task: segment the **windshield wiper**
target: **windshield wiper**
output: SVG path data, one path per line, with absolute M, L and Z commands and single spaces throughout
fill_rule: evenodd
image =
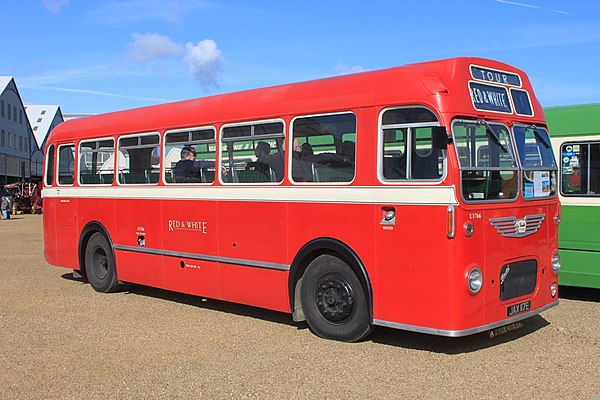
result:
M 478 120 L 477 123 L 482 125 L 485 127 L 487 136 L 498 146 L 506 153 L 512 156 L 512 155 L 506 147 L 502 144 L 500 139 L 496 133 L 492 128 L 487 121 L 483 120 Z
M 551 146 L 546 140 L 543 136 L 538 130 L 538 128 L 534 125 L 532 125 L 532 127 L 534 134 L 539 141 L 547 148 L 550 148 Z

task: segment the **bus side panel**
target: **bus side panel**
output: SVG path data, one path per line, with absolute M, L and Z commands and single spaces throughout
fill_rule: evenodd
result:
M 44 201 L 43 224 L 44 238 L 44 253 L 46 261 L 50 264 L 58 266 L 59 264 L 57 249 L 56 219 L 56 202 L 60 201 L 54 198 L 45 198 Z
M 284 271 L 272 270 L 221 263 L 219 265 L 219 275 L 221 294 L 220 299 L 237 303 L 260 307 L 283 312 L 290 312 L 290 304 L 288 298 L 287 289 L 288 277 L 289 271 Z
M 560 250 L 561 261 L 562 267 L 559 276 L 559 285 L 585 287 L 600 289 L 600 252 L 568 250 Z
M 217 283 L 218 263 L 193 258 L 193 254 L 199 257 L 216 257 L 218 247 L 218 227 L 216 202 L 200 200 L 162 200 L 162 220 L 161 227 L 163 234 L 163 242 L 162 249 L 171 252 L 182 253 L 176 256 L 164 256 L 162 262 L 163 277 L 165 289 L 213 298 L 219 298 Z
M 162 247 L 161 216 L 161 203 L 157 200 L 123 199 L 117 199 L 116 204 L 116 220 L 113 241 L 115 245 L 132 247 L 144 251 L 159 251 Z M 163 278 L 161 270 L 161 255 L 145 254 L 135 251 L 120 251 L 115 251 L 117 266 L 117 272 L 120 280 L 163 288 Z M 138 241 L 143 237 L 143 242 Z
M 449 250 L 451 240 L 446 236 L 446 214 L 447 206 L 427 206 L 393 205 L 396 212 L 395 225 L 382 225 L 383 215 L 393 206 L 380 206 L 374 222 L 377 226 L 376 232 L 377 242 L 376 246 L 378 277 L 378 286 L 374 288 L 375 303 L 374 318 L 378 320 L 429 328 L 446 328 L 450 322 L 452 301 L 448 281 L 448 277 L 452 268 Z
M 235 265 L 224 263 L 220 265 L 218 274 L 219 298 L 228 301 L 239 302 L 271 309 L 290 311 L 287 287 L 287 273 L 251 265 L 257 262 L 275 264 L 275 268 L 283 268 L 291 263 L 287 260 L 286 210 L 288 205 L 283 202 L 260 202 L 222 201 L 217 204 L 219 222 L 218 226 L 219 258 L 235 259 Z M 255 188 L 240 188 L 250 197 Z M 257 195 L 261 188 L 257 188 Z
M 58 261 L 60 266 L 66 267 L 72 269 L 79 269 L 78 255 L 77 252 L 79 240 L 78 232 L 77 209 L 78 198 L 73 198 L 64 197 L 57 199 L 55 204 L 57 248 Z
M 116 232 L 115 227 L 115 208 L 116 200 L 112 199 L 98 198 L 78 198 L 77 208 L 78 222 L 79 224 L 77 234 L 77 246 L 79 243 L 80 237 L 86 225 L 92 221 L 100 223 L 106 230 L 114 244 Z
M 306 203 L 288 203 L 288 228 L 290 257 L 292 261 L 302 247 L 309 242 L 321 238 L 332 238 L 349 247 L 361 261 L 374 292 L 376 291 L 377 281 L 377 270 L 375 266 L 375 257 L 373 249 L 375 242 L 373 232 L 375 227 L 379 227 L 379 223 L 373 215 L 373 205 Z

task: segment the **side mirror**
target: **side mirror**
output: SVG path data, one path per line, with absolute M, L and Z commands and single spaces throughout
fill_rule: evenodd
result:
M 432 136 L 434 149 L 443 150 L 447 149 L 447 146 L 449 142 L 449 138 L 445 127 L 443 126 L 432 127 Z

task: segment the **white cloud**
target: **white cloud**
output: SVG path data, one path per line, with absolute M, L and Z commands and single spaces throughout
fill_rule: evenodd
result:
M 70 0 L 42 0 L 42 2 L 45 8 L 54 13 L 58 13 L 64 6 L 68 5 L 69 1 Z
M 349 66 L 339 63 L 334 69 L 339 75 L 343 75 L 357 73 L 366 71 L 367 70 L 360 65 Z
M 185 56 L 183 61 L 188 65 L 189 71 L 193 78 L 204 86 L 216 86 L 218 77 L 223 68 L 224 59 L 221 52 L 214 41 L 210 39 L 200 40 L 196 46 L 190 42 L 186 43 L 185 48 Z
M 132 36 L 134 40 L 128 45 L 129 49 L 128 55 L 130 59 L 139 62 L 146 62 L 165 57 L 181 53 L 182 49 L 180 45 L 174 42 L 168 37 L 157 34 L 146 33 L 146 34 L 133 33 Z
M 506 0 L 496 0 L 496 2 L 509 5 L 513 5 L 527 8 L 534 9 L 549 11 L 555 13 L 571 16 L 573 16 L 573 14 L 565 11 L 551 9 L 535 5 Z

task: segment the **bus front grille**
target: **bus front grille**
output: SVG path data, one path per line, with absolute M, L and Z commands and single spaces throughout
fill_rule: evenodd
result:
M 508 300 L 530 294 L 535 290 L 537 277 L 537 262 L 534 260 L 525 260 L 504 265 L 501 270 L 500 275 L 500 299 L 503 301 Z

